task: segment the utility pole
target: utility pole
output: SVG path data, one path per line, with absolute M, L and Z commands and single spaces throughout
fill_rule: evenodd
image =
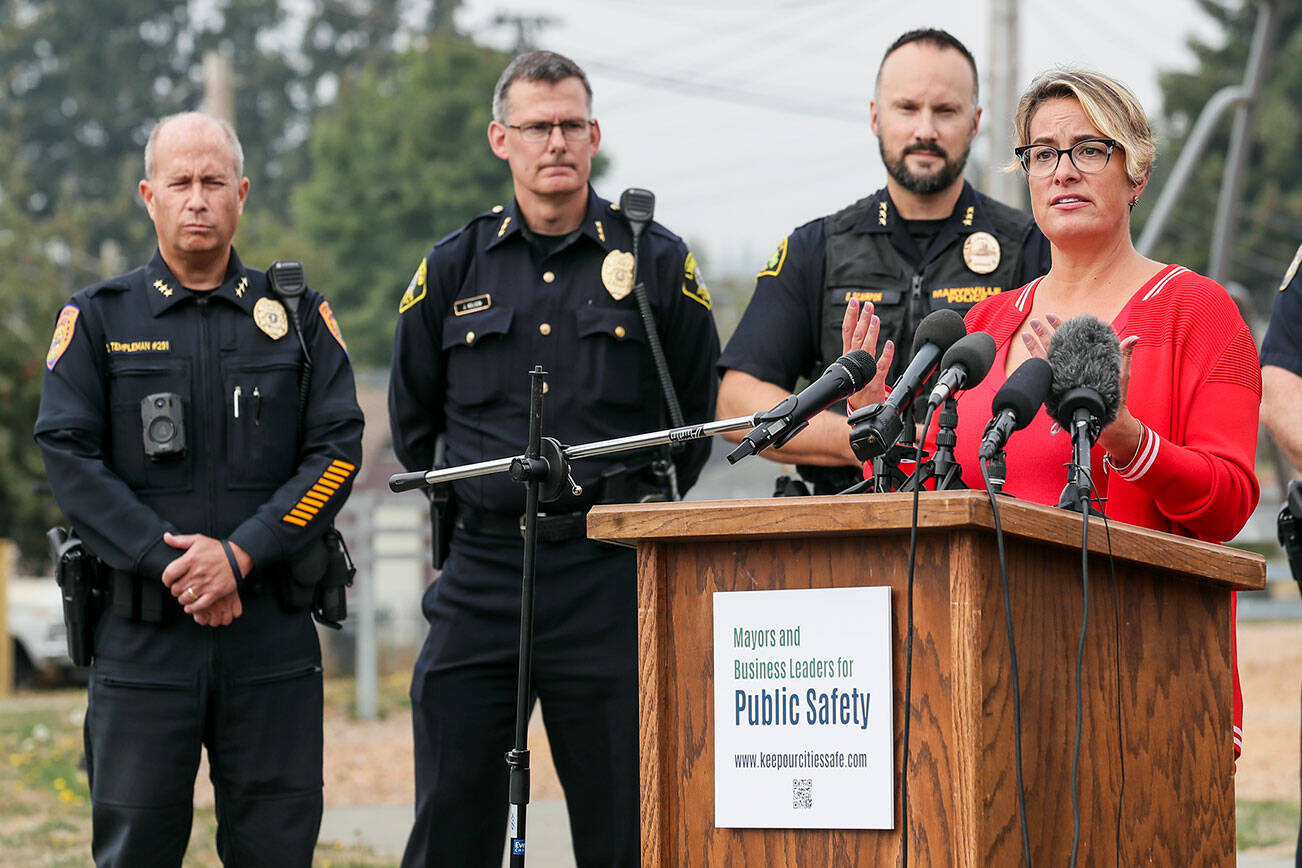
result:
M 204 54 L 203 63 L 204 97 L 203 102 L 206 111 L 214 117 L 225 120 L 235 126 L 233 71 L 229 56 L 219 51 L 210 51 Z
M 1014 116 L 1018 97 L 1019 69 L 1019 0 L 990 0 L 990 61 L 988 65 L 988 92 L 984 98 L 983 125 L 990 147 L 982 187 L 983 192 L 1010 206 L 1023 207 L 1025 203 L 1025 184 L 1018 174 L 1006 172 L 1002 168 L 1012 157 Z

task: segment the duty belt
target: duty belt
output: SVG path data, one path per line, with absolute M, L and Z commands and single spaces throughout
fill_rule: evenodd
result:
M 454 526 L 467 532 L 499 537 L 521 539 L 524 534 L 524 517 L 479 509 L 458 503 Z M 586 511 L 539 515 L 538 523 L 538 540 L 548 542 L 558 542 L 586 537 Z

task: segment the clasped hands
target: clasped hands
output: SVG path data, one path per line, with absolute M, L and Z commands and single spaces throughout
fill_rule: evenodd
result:
M 175 534 L 168 532 L 163 537 L 164 543 L 183 552 L 167 566 L 162 575 L 162 582 L 199 625 L 206 626 L 226 626 L 243 613 L 235 576 L 220 541 L 202 534 Z M 243 575 L 247 576 L 253 567 L 252 558 L 239 546 L 231 541 L 231 547 Z

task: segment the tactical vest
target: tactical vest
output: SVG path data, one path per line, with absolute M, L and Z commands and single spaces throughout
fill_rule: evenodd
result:
M 935 240 L 950 239 L 942 246 L 932 245 L 933 257 L 919 269 L 893 246 L 890 232 L 862 233 L 854 230 L 884 194 L 878 192 L 824 219 L 825 258 L 820 317 L 819 357 L 809 375 L 812 381 L 842 354 L 841 326 L 850 297 L 872 302 L 881 323 L 878 352 L 888 338 L 896 344 L 895 358 L 886 383 L 895 383 L 912 357 L 913 333 L 918 323 L 931 311 L 947 307 L 962 315 L 976 302 L 1017 286 L 1022 251 L 1035 223 L 1028 215 L 983 196 L 979 201 L 987 224 L 978 228 L 993 233 L 1001 248 L 998 266 L 988 274 L 979 274 L 967 267 L 962 250 L 967 233 L 960 233 L 961 221 L 957 213 L 944 224 Z M 799 465 L 800 475 L 813 484 L 817 495 L 842 491 L 861 478 L 858 468 L 837 468 Z
M 810 376 L 815 377 L 842 354 L 841 324 L 850 297 L 872 302 L 882 323 L 878 350 L 888 337 L 896 343 L 896 355 L 887 383 L 894 382 L 911 358 L 913 333 L 920 320 L 935 309 L 950 308 L 962 315 L 977 301 L 1017 286 L 1022 249 L 1035 224 L 1028 215 L 987 198 L 980 200 L 984 215 L 1000 247 L 999 265 L 990 273 L 978 274 L 965 264 L 962 247 L 967 234 L 957 233 L 958 216 L 943 225 L 939 235 L 951 239 L 920 268 L 903 256 L 892 243 L 890 233 L 863 233 L 854 231 L 876 197 L 867 197 L 824 220 L 825 260 L 821 307 L 820 358 Z

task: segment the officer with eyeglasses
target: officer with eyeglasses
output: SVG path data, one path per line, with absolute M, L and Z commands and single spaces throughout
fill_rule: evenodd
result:
M 718 406 L 719 418 L 745 415 L 773 406 L 794 389 L 800 377 L 815 377 L 844 350 L 843 326 L 856 347 L 880 354 L 888 340 L 894 348 L 892 364 L 880 376 L 893 383 L 906 365 L 915 327 L 928 313 L 945 307 L 964 314 L 974 303 L 1030 281 L 1049 269 L 1049 246 L 1029 215 L 989 199 L 965 181 L 962 173 L 980 120 L 975 62 L 969 50 L 951 34 L 936 28 L 903 33 L 887 50 L 878 71 L 869 116 L 888 175 L 885 187 L 835 214 L 806 223 L 786 237 L 757 276 L 754 295 L 719 363 L 723 373 Z M 842 406 L 814 417 L 807 429 L 783 447 L 762 453 L 774 461 L 794 464 L 816 493 L 836 493 L 862 479 L 860 464 L 850 449 Z
M 532 51 L 513 60 L 495 87 L 488 144 L 510 167 L 515 195 L 510 205 L 493 208 L 440 242 L 422 259 L 399 305 L 389 402 L 394 451 L 409 471 L 433 467 L 438 439 L 445 443 L 447 467 L 521 454 L 527 441 L 531 367 L 546 369 L 543 433 L 570 445 L 666 428 L 662 394 L 633 289 L 632 232 L 617 207 L 597 196 L 587 182 L 602 132 L 591 114 L 591 87 L 574 61 L 552 52 Z M 525 489 L 503 473 L 453 482 L 451 504 L 438 512 L 451 530 L 450 552 L 422 602 L 430 627 L 411 686 L 416 778 L 415 819 L 403 865 L 500 866 L 507 817 L 508 773 L 503 758 L 513 743 Z M 593 503 L 666 499 L 671 493 L 651 466 L 661 453 L 654 451 L 579 460 L 570 469 L 584 492 L 546 505 L 539 532 L 532 680 L 567 803 L 576 858 L 579 865 L 632 866 L 640 862 L 635 553 L 586 539 L 586 512 Z M 714 406 L 719 345 L 706 286 L 682 239 L 653 222 L 640 237 L 637 276 L 647 293 L 673 386 L 687 423 L 708 421 Z M 694 483 L 708 454 L 704 439 L 672 455 L 680 492 Z

